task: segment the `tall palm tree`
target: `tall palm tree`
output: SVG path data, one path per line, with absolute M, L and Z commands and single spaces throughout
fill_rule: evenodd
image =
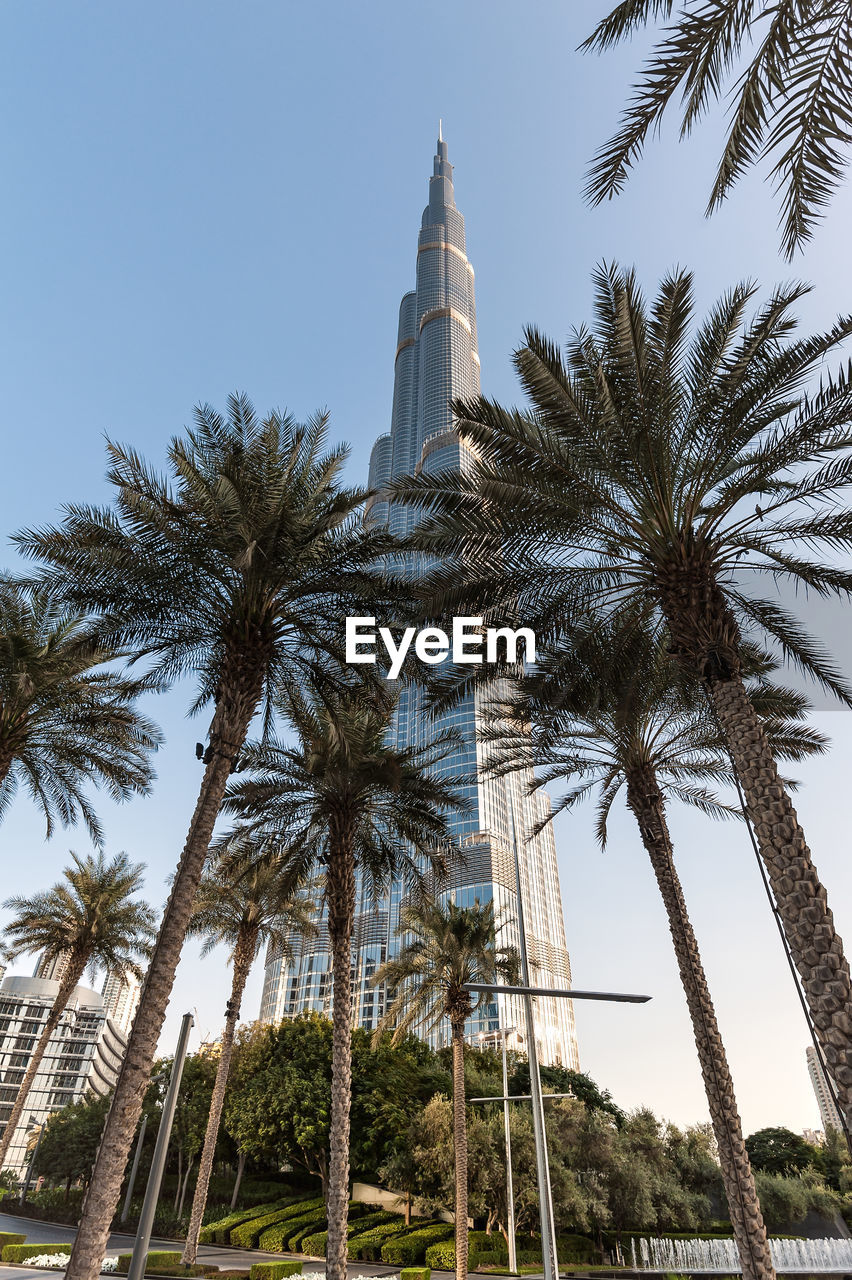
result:
M 0 574 L 0 820 L 22 783 L 44 813 L 50 838 L 56 821 L 71 826 L 81 817 L 95 842 L 102 841 L 101 825 L 84 788 L 88 782 L 104 786 L 114 800 L 123 800 L 134 794 L 148 794 L 153 776 L 148 754 L 162 743 L 159 730 L 133 707 L 145 684 L 103 667 L 119 655 L 93 638 L 86 619 L 62 604 L 55 593 L 47 589 L 29 591 L 22 581 Z
M 852 9 L 846 0 L 782 0 L 777 4 L 721 0 L 711 5 L 701 0 L 686 0 L 673 23 L 666 25 L 633 90 L 615 135 L 597 152 L 586 191 L 595 204 L 621 191 L 647 137 L 679 90 L 682 95 L 681 137 L 689 132 L 731 85 L 733 103 L 727 137 L 710 196 L 708 214 L 718 207 L 748 168 L 767 158 L 773 162 L 771 176 L 782 195 L 782 247 L 789 258 L 803 247 L 846 171 L 852 126 Z M 661 18 L 671 19 L 674 0 L 620 0 L 584 43 L 583 48 L 603 50 Z
M 128 971 L 141 977 L 138 958 L 148 956 L 154 938 L 156 914 L 150 906 L 133 898 L 142 888 L 144 865 L 131 863 L 125 853 L 118 853 L 108 862 L 100 851 L 96 857 L 71 854 L 72 865 L 64 870 L 64 879 L 47 891 L 30 897 L 12 897 L 3 906 L 14 913 L 5 930 L 5 950 L 9 958 L 40 951 L 46 960 L 61 960 L 59 988 L 31 1058 L 0 1140 L 0 1169 L 24 1109 L 26 1100 L 49 1043 L 71 995 L 87 968 L 101 966 L 116 972 Z
M 256 836 L 284 836 L 293 852 L 292 868 L 307 875 L 317 866 L 323 869 L 325 908 L 332 960 L 332 1085 L 327 1203 L 328 1212 L 327 1273 L 329 1280 L 345 1280 L 349 1176 L 349 1136 L 351 1093 L 351 953 L 359 875 L 376 901 L 394 878 L 407 879 L 415 892 L 423 891 L 428 871 L 436 878 L 444 874 L 450 841 L 448 814 L 463 805 L 452 784 L 431 770 L 457 741 L 453 734 L 436 734 L 428 748 L 391 746 L 392 698 L 365 698 L 361 690 L 343 687 L 324 695 L 291 693 L 289 717 L 298 738 L 294 746 L 278 743 L 246 748 L 242 764 L 256 776 L 235 783 L 227 806 L 249 821 Z
M 464 1057 L 464 1028 L 473 1011 L 488 1000 L 487 992 L 474 996 L 465 987 L 470 983 L 494 984 L 517 977 L 517 955 L 512 948 L 498 946 L 497 935 L 501 923 L 491 902 L 478 903 L 467 908 L 428 899 L 402 907 L 398 932 L 405 941 L 398 955 L 385 962 L 374 975 L 374 984 L 383 983 L 396 994 L 381 1025 L 394 1027 L 395 1040 L 417 1027 L 439 1028 L 446 1017 L 450 1021 L 453 1069 L 453 1125 L 455 1176 L 455 1251 L 457 1280 L 464 1280 L 468 1272 L 468 1184 Z
M 188 1265 L 195 1261 L 222 1114 L 242 996 L 249 972 L 261 948 L 273 942 L 284 956 L 290 955 L 290 940 L 294 933 L 303 935 L 317 931 L 311 919 L 315 907 L 312 896 L 291 873 L 287 853 L 276 841 L 264 847 L 239 836 L 216 843 L 216 861 L 207 869 L 201 883 L 188 933 L 205 939 L 201 954 L 203 958 L 222 943 L 231 949 L 232 985 L 226 1008 L 217 1069 L 182 1262 Z
M 254 716 L 262 707 L 269 727 L 275 699 L 289 679 L 302 679 L 336 654 L 341 616 L 360 612 L 385 535 L 363 527 L 357 513 L 364 494 L 338 486 L 347 449 L 325 450 L 327 418 L 320 415 L 304 426 L 276 411 L 261 421 L 245 396 L 231 396 L 226 417 L 206 405 L 196 410 L 194 428 L 171 442 L 168 453 L 172 480 L 157 475 L 134 451 L 109 443 L 109 480 L 116 492 L 112 508 L 69 507 L 60 528 L 21 533 L 17 541 L 27 554 L 42 558 L 44 578 L 76 607 L 101 615 L 100 634 L 123 650 L 150 661 L 153 677 L 165 682 L 186 675 L 196 679 L 195 712 L 213 703 L 200 792 L 143 988 L 141 1002 L 121 1068 L 68 1268 L 68 1280 L 93 1280 L 98 1273 L 180 953 L 224 791 Z
M 540 765 L 536 786 L 567 779 L 571 784 L 546 821 L 597 794 L 597 835 L 602 848 L 606 846 L 608 818 L 614 801 L 622 789 L 637 823 L 663 900 L 690 1015 L 720 1161 L 722 1176 L 744 1276 L 762 1280 L 775 1276 L 768 1241 L 742 1131 L 730 1072 L 700 954 L 674 861 L 665 805 L 670 797 L 718 818 L 729 812 L 714 793 L 716 785 L 733 781 L 730 762 L 718 724 L 695 681 L 687 679 L 668 660 L 666 631 L 654 635 L 640 627 L 623 634 L 599 621 L 593 628 L 577 630 L 553 652 L 543 655 L 537 673 L 521 681 L 513 707 L 503 709 L 487 734 L 497 744 L 492 766 L 499 773 Z M 764 677 L 750 691 L 776 755 L 799 759 L 825 748 L 821 736 L 800 722 L 806 705 L 800 696 L 769 684 Z
M 780 288 L 753 318 L 745 319 L 753 287 L 740 284 L 718 302 L 694 334 L 692 275 L 681 270 L 665 278 L 651 307 L 646 304 L 632 272 L 604 266 L 596 272 L 597 327 L 574 333 L 564 362 L 558 349 L 532 329 L 514 361 L 535 412 L 508 411 L 485 399 L 455 404 L 460 434 L 475 445 L 479 456 L 467 474 L 406 477 L 389 485 L 392 496 L 432 513 L 416 529 L 417 544 L 443 559 L 432 580 L 436 609 L 519 618 L 543 638 L 566 633 L 587 612 L 625 609 L 663 616 L 671 637 L 672 657 L 702 682 L 729 746 L 787 937 L 843 1109 L 852 1109 L 852 988 L 849 966 L 799 821 L 743 678 L 743 630 L 759 636 L 849 706 L 852 693 L 824 651 L 773 594 L 778 582 L 848 599 L 852 573 L 836 564 L 836 553 L 852 547 L 852 516 L 841 497 L 852 478 L 852 385 L 844 371 L 811 396 L 802 387 L 852 329 L 850 318 L 815 338 L 795 339 L 792 309 L 803 288 Z

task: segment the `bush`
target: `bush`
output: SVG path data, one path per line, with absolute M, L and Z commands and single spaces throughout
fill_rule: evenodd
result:
M 381 1249 L 381 1260 L 389 1265 L 396 1266 L 411 1266 L 425 1261 L 425 1251 L 428 1246 L 453 1236 L 454 1228 L 452 1224 L 442 1223 L 434 1223 L 386 1242 Z
M 347 1231 L 347 1238 L 351 1240 L 352 1236 L 366 1234 L 371 1228 L 380 1226 L 391 1222 L 400 1223 L 400 1216 L 388 1211 L 376 1211 L 350 1222 Z M 300 1251 L 314 1257 L 325 1257 L 328 1231 L 325 1229 L 302 1237 Z
M 347 1256 L 350 1260 L 381 1261 L 381 1248 L 389 1240 L 394 1238 L 407 1231 L 403 1218 L 399 1216 L 396 1222 L 380 1225 L 363 1234 L 356 1234 L 347 1243 Z
M 203 1227 L 200 1236 L 200 1243 L 210 1244 L 214 1243 L 223 1244 L 229 1243 L 230 1233 L 233 1228 L 258 1217 L 260 1213 L 267 1213 L 284 1208 L 298 1202 L 291 1197 L 274 1203 L 235 1211 L 222 1218 L 212 1222 Z
M 26 1239 L 26 1234 L 3 1231 L 0 1234 L 0 1252 L 6 1245 L 19 1245 L 25 1243 Z
M 147 1254 L 145 1265 L 145 1274 L 154 1274 L 157 1270 L 162 1274 L 198 1274 L 194 1269 L 184 1268 L 181 1263 L 182 1252 L 178 1251 L 152 1251 Z M 132 1253 L 118 1254 L 117 1270 L 118 1274 L 128 1274 Z M 201 1274 L 209 1273 L 210 1268 L 200 1267 Z
M 315 1210 L 323 1207 L 324 1201 L 320 1198 L 296 1201 L 276 1211 L 270 1212 L 267 1209 L 230 1230 L 229 1243 L 244 1248 L 252 1248 L 257 1246 L 260 1235 L 270 1226 L 300 1217 L 308 1210 Z
M 302 1234 L 310 1234 L 325 1227 L 327 1221 L 326 1210 L 322 1208 L 315 1208 L 308 1214 L 301 1214 L 294 1217 L 289 1217 L 265 1228 L 258 1238 L 257 1247 L 272 1252 L 295 1250 L 296 1245 L 290 1246 L 290 1238 L 301 1238 Z
M 3 1262 L 18 1263 L 23 1262 L 27 1259 L 47 1253 L 57 1253 L 70 1254 L 72 1250 L 72 1243 L 62 1243 L 56 1244 L 43 1242 L 38 1244 L 29 1244 L 21 1243 L 4 1245 L 0 1258 Z
M 402 1268 L 400 1275 L 400 1280 L 430 1280 L 430 1270 L 427 1266 L 422 1268 Z
M 439 1242 L 428 1247 L 425 1252 L 425 1262 L 429 1268 L 446 1271 L 455 1271 L 455 1243 L 453 1239 Z M 475 1265 L 469 1255 L 468 1266 Z
M 302 1263 L 296 1260 L 287 1261 L 259 1262 L 252 1265 L 250 1272 L 250 1280 L 283 1280 L 287 1277 L 302 1273 Z

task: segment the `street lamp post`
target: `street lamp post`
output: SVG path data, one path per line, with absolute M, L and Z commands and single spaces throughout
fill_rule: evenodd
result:
M 165 1097 L 150 1170 L 128 1273 L 128 1280 L 143 1280 L 147 1255 L 166 1159 L 168 1145 L 174 1117 L 190 1032 L 193 1025 L 193 1015 L 187 1012 L 183 1017 L 168 1088 Z

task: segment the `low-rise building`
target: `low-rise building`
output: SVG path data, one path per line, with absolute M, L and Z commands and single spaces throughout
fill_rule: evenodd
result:
M 8 1151 L 4 1166 L 22 1175 L 28 1165 L 27 1136 L 52 1113 L 92 1092 L 101 1096 L 113 1089 L 127 1044 L 127 1034 L 135 1008 L 132 996 L 121 1001 L 120 1021 L 113 1018 L 115 1000 L 81 984 L 74 989 L 50 1041 L 27 1100 L 26 1108 Z M 0 1126 L 6 1123 L 37 1042 L 59 990 L 59 981 L 54 977 L 7 975 L 0 984 Z M 135 999 L 138 1004 L 138 982 L 135 988 Z M 111 984 L 108 976 L 104 992 Z

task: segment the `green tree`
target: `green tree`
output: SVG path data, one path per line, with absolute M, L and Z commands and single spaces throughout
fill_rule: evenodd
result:
M 269 724 L 273 703 L 287 681 L 303 679 L 336 652 L 341 620 L 357 597 L 359 613 L 386 537 L 364 526 L 358 514 L 364 493 L 339 487 L 347 450 L 341 447 L 325 452 L 327 417 L 316 417 L 305 427 L 277 411 L 260 421 L 246 396 L 231 396 L 225 418 L 207 405 L 196 410 L 196 427 L 171 442 L 168 454 L 172 480 L 157 475 L 134 451 L 109 443 L 109 480 L 116 494 L 112 508 L 69 507 L 62 526 L 18 535 L 20 548 L 44 562 L 43 576 L 73 607 L 100 615 L 102 641 L 152 662 L 153 676 L 163 682 L 190 675 L 196 682 L 195 712 L 214 703 L 199 796 L 150 965 L 67 1272 L 69 1280 L 96 1280 L 145 1088 L 213 830 L 230 773 L 234 769 L 252 719 L 262 706 Z
M 153 776 L 149 755 L 162 741 L 159 730 L 133 706 L 145 683 L 103 668 L 120 654 L 94 638 L 85 618 L 63 606 L 56 593 L 46 588 L 33 591 L 7 575 L 0 575 L 0 820 L 22 784 L 44 812 L 49 838 L 57 820 L 67 827 L 82 818 L 95 843 L 102 841 L 102 829 L 85 789 L 88 783 L 104 787 L 115 801 L 149 793 Z
M 788 258 L 805 245 L 846 170 L 852 122 L 852 12 L 846 0 L 796 3 L 786 0 L 771 7 L 754 2 L 686 0 L 674 21 L 667 24 L 636 82 L 616 132 L 598 152 L 589 177 L 587 195 L 595 204 L 623 190 L 630 169 L 640 156 L 649 132 L 658 125 L 668 105 L 680 90 L 682 106 L 681 136 L 687 135 L 730 85 L 733 102 L 727 136 L 709 199 L 708 214 L 719 207 L 739 179 L 757 162 L 771 160 L 770 176 L 782 198 L 782 247 Z M 671 19 L 674 0 L 620 0 L 582 47 L 602 51 L 658 19 Z
M 41 951 L 46 960 L 61 960 L 58 990 L 27 1067 L 0 1140 L 0 1168 L 5 1158 L 11 1141 L 23 1113 L 27 1098 L 51 1038 L 74 990 L 88 967 L 102 966 L 111 971 L 141 974 L 137 959 L 148 955 L 154 935 L 155 911 L 134 897 L 142 887 L 144 864 L 132 864 L 124 852 L 107 861 L 103 854 L 82 858 L 72 853 L 72 865 L 65 870 L 63 881 L 30 898 L 14 897 L 3 903 L 13 914 L 5 929 L 5 951 L 10 958 Z
M 440 1027 L 446 1017 L 450 1021 L 453 1056 L 453 1147 L 455 1167 L 456 1280 L 466 1280 L 468 1256 L 468 1163 L 464 1063 L 464 1027 L 472 1012 L 488 999 L 484 993 L 475 996 L 464 987 L 472 983 L 489 984 L 516 977 L 517 957 L 513 950 L 499 945 L 496 936 L 501 924 L 491 902 L 465 907 L 425 900 L 401 909 L 399 932 L 404 942 L 397 956 L 386 961 L 376 972 L 374 983 L 385 983 L 395 993 L 382 1025 L 395 1027 L 395 1035 L 401 1035 L 416 1027 Z
M 789 1129 L 782 1127 L 770 1127 L 758 1131 L 748 1137 L 746 1145 L 750 1159 L 755 1168 L 768 1173 L 781 1174 L 789 1174 L 796 1173 L 814 1164 L 817 1152 L 814 1147 Z
M 316 932 L 311 917 L 314 905 L 309 893 L 290 872 L 287 856 L 275 843 L 270 847 L 256 846 L 251 840 L 224 840 L 216 847 L 217 859 L 206 872 L 200 886 L 189 932 L 205 939 L 201 958 L 223 943 L 231 950 L 232 982 L 207 1118 L 202 1152 L 182 1262 L 187 1265 L 194 1264 L 213 1165 L 230 1066 L 236 1025 L 239 1019 L 242 996 L 249 972 L 261 948 L 273 943 L 285 959 L 290 953 L 289 939 L 292 934 Z
M 511 412 L 483 399 L 455 405 L 459 435 L 476 448 L 466 474 L 421 474 L 391 482 L 388 495 L 424 512 L 411 541 L 440 562 L 431 582 L 431 610 L 519 619 L 542 639 L 567 632 L 591 612 L 662 615 L 671 636 L 672 657 L 705 688 L 731 753 L 786 934 L 842 1108 L 852 1110 L 852 980 L 827 899 L 765 730 L 747 692 L 745 628 L 849 704 L 852 692 L 800 621 L 771 596 L 779 581 L 817 594 L 849 596 L 852 574 L 836 558 L 852 544 L 852 518 L 843 496 L 852 476 L 852 396 L 847 375 L 822 375 L 821 390 L 809 395 L 803 388 L 852 329 L 852 319 L 841 319 L 829 332 L 809 338 L 794 337 L 793 307 L 805 290 L 800 286 L 781 287 L 753 317 L 747 315 L 754 288 L 741 283 L 719 300 L 696 332 L 691 274 L 679 271 L 665 278 L 653 303 L 646 304 L 633 273 L 610 267 L 595 273 L 597 324 L 575 332 L 564 360 L 556 347 L 531 329 L 514 360 L 534 412 Z
M 453 783 L 430 770 L 447 752 L 455 737 L 437 733 L 428 747 L 395 749 L 388 741 L 394 702 L 389 698 L 366 699 L 361 689 L 342 686 L 319 695 L 290 692 L 288 715 L 297 735 L 296 746 L 274 743 L 246 749 L 244 765 L 256 775 L 232 786 L 228 806 L 250 822 L 253 830 L 266 837 L 284 836 L 298 855 L 304 875 L 320 864 L 324 872 L 325 910 L 332 957 L 333 1058 L 329 1139 L 327 1272 L 330 1280 L 345 1280 L 350 1158 L 351 1052 L 351 957 L 358 874 L 378 900 L 392 879 L 401 878 L 422 892 L 425 880 L 421 865 L 425 860 L 434 875 L 444 874 L 450 841 L 448 814 L 462 803 Z
M 42 1135 L 34 1170 L 37 1175 L 45 1175 L 53 1182 L 65 1182 L 67 1199 L 71 1184 L 79 1180 L 85 1187 L 90 1179 L 104 1122 L 110 1102 L 110 1095 L 99 1096 L 88 1095 L 47 1117 Z

